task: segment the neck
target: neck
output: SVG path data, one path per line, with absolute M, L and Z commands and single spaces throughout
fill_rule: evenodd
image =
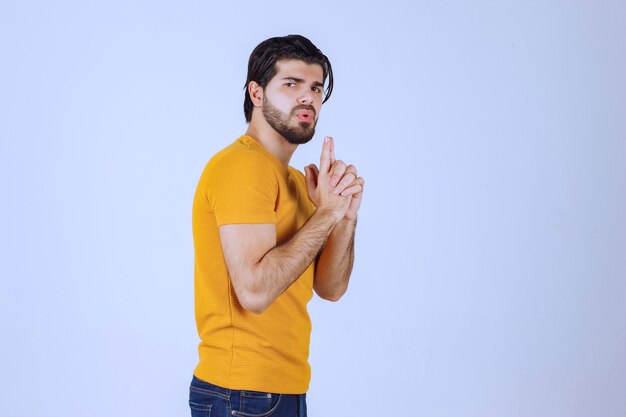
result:
M 292 144 L 288 142 L 266 122 L 264 118 L 255 111 L 254 111 L 246 133 L 246 134 L 254 139 L 259 143 L 275 157 L 286 167 L 288 167 L 290 160 L 298 145 Z

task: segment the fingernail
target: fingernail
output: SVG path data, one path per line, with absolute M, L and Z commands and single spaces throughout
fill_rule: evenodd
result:
M 324 143 L 328 143 L 329 139 L 329 137 L 325 137 L 324 139 Z

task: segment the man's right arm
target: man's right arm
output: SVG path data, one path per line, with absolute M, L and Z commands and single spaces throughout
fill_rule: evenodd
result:
M 306 270 L 316 257 L 337 222 L 336 217 L 331 211 L 317 210 L 303 227 L 286 243 L 276 247 L 276 229 L 274 224 L 238 224 L 224 225 L 220 227 L 220 237 L 227 268 L 238 299 L 242 307 L 257 314 L 261 313 Z
M 343 196 L 334 192 L 335 188 L 330 185 L 329 180 L 332 150 L 330 140 L 324 142 L 320 164 L 319 178 L 315 189 L 309 189 L 309 193 L 314 193 L 313 199 L 316 203 L 316 210 L 302 228 L 287 243 L 277 246 L 275 224 L 228 224 L 220 226 L 220 238 L 226 264 L 234 290 L 242 307 L 256 313 L 261 313 L 308 268 L 322 248 L 335 225 L 343 218 L 350 204 L 352 193 Z

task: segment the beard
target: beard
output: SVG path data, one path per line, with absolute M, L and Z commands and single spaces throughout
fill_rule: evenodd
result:
M 313 122 L 299 122 L 295 125 L 290 122 L 297 111 L 303 109 L 315 111 L 312 106 L 302 105 L 295 107 L 288 116 L 270 103 L 264 95 L 262 113 L 265 119 L 271 127 L 281 135 L 289 143 L 297 145 L 304 144 L 310 141 L 314 135 L 316 123 L 315 116 Z

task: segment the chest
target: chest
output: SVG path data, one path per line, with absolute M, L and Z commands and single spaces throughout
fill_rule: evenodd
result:
M 280 244 L 289 239 L 303 226 L 313 213 L 315 208 L 309 199 L 304 181 L 294 175 L 290 175 L 280 179 L 276 201 L 275 210 L 277 218 L 277 243 Z

